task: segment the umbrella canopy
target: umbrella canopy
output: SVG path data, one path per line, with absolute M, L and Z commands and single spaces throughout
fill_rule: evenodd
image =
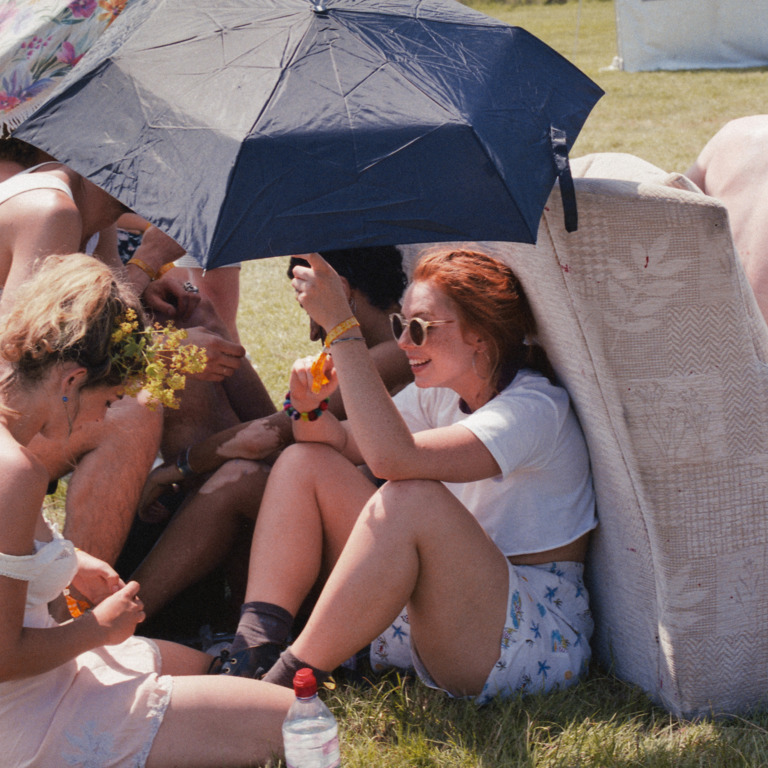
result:
M 74 71 L 15 135 L 51 153 L 167 232 L 209 268 L 244 259 L 353 246 L 475 239 L 534 242 L 541 213 L 566 154 L 602 91 L 575 67 L 532 35 L 449 0 L 325 0 L 325 6 L 305 0 L 134 0 Z

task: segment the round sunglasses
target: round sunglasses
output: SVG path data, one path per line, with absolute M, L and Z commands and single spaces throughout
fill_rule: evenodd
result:
M 412 343 L 417 346 L 421 346 L 426 342 L 427 336 L 427 331 L 430 326 L 451 323 L 455 320 L 440 320 L 428 321 L 421 318 L 415 317 L 408 320 L 400 313 L 391 313 L 389 317 L 393 334 L 396 340 L 400 339 L 407 326 Z

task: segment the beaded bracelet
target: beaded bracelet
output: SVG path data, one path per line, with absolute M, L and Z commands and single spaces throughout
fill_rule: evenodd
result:
M 307 412 L 300 412 L 291 405 L 290 390 L 286 395 L 283 405 L 283 409 L 293 420 L 316 421 L 329 406 L 329 398 L 324 399 L 315 410 Z
M 351 341 L 365 341 L 364 337 L 360 336 L 353 336 L 349 337 L 345 337 L 334 339 L 330 344 L 331 347 L 340 343 Z

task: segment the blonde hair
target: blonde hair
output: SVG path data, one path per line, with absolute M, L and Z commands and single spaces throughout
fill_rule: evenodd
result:
M 43 261 L 35 275 L 16 292 L 12 309 L 2 319 L 0 326 L 0 359 L 10 364 L 10 372 L 6 380 L 31 383 L 41 380 L 51 367 L 63 362 L 72 362 L 84 367 L 88 374 L 86 386 L 104 385 L 113 386 L 124 384 L 130 377 L 141 373 L 140 360 L 136 361 L 136 371 L 113 365 L 111 339 L 117 325 L 130 309 L 135 311 L 142 325 L 146 324 L 140 302 L 130 287 L 118 280 L 112 270 L 93 257 L 81 253 L 63 256 L 49 256 Z

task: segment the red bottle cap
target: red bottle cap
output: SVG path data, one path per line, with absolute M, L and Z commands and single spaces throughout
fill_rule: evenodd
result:
M 296 672 L 293 682 L 294 691 L 296 696 L 300 698 L 308 698 L 316 694 L 317 690 L 317 683 L 314 675 L 312 669 L 308 668 L 302 668 Z

